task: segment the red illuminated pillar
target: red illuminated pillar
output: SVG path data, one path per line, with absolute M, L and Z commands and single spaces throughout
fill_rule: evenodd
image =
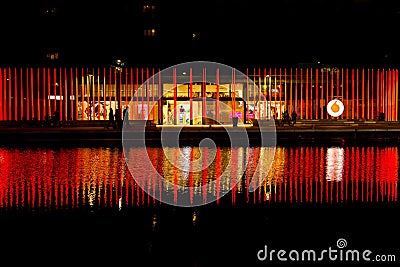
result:
M 309 77 L 308 68 L 306 69 L 305 86 L 305 118 L 308 119 L 309 119 L 309 114 L 308 110 L 309 106 L 308 100 L 309 102 L 308 93 L 308 89 L 309 91 L 308 85 L 309 87 L 308 81 Z
M 398 111 L 399 113 L 398 104 L 399 95 L 398 90 L 398 70 L 395 70 L 395 77 L 394 81 L 395 85 L 394 83 L 395 89 L 395 120 L 398 120 Z
M 176 68 L 174 68 L 173 71 L 173 82 L 174 98 L 173 103 L 174 101 L 173 111 L 174 121 L 174 125 L 178 124 L 177 123 L 177 89 L 176 72 Z M 204 115 L 204 112 L 203 113 Z
M 189 106 L 189 110 L 190 114 L 189 115 L 190 125 L 193 125 L 193 88 L 192 79 L 193 77 L 192 68 L 190 68 L 189 73 L 189 97 L 190 101 Z
M 303 109 L 303 68 L 300 68 L 300 118 L 302 119 L 304 118 Z
M 12 120 L 11 105 L 11 70 L 9 67 L 8 70 L 5 70 L 5 75 L 4 75 L 6 80 L 5 81 L 4 89 L 5 95 L 5 99 L 4 101 L 5 103 L 4 108 L 5 106 L 5 111 L 6 119 L 8 120 Z M 8 102 L 7 100 L 8 98 Z
M 29 70 L 29 104 L 31 107 L 30 111 L 31 111 L 29 115 L 28 114 L 29 119 L 33 119 L 35 117 L 34 106 L 34 102 L 33 87 L 34 81 L 33 70 L 31 67 Z
M 279 96 L 279 101 L 280 113 L 279 111 L 280 117 L 283 112 L 282 97 L 282 87 L 283 89 L 282 81 L 282 77 L 281 68 L 279 68 L 279 92 L 278 90 Z
M 387 78 L 387 106 L 387 117 L 389 121 L 392 120 L 392 96 L 391 79 L 391 70 L 389 70 L 386 72 Z
M 355 107 L 356 109 L 355 104 L 356 104 L 355 99 L 355 90 L 354 92 L 355 87 L 354 74 L 355 74 L 354 69 L 352 69 L 351 76 L 351 88 L 352 102 L 351 119 L 354 119 Z
M 201 87 L 202 97 L 202 124 L 205 124 L 206 122 L 206 70 L 207 69 L 203 68 L 202 73 L 202 83 Z
M 159 115 L 158 114 L 160 124 L 163 124 L 163 110 L 162 103 L 163 93 L 161 77 L 161 72 L 159 68 L 158 73 L 158 96 L 159 106 L 158 104 L 159 112 L 158 111 Z M 168 115 L 167 113 L 166 116 Z
M 36 103 L 36 118 L 39 120 L 41 120 L 41 111 L 40 94 L 40 68 L 37 68 L 36 71 L 36 82 L 37 88 L 36 86 L 37 95 L 36 93 L 37 98 Z
M 149 100 L 150 102 L 149 95 L 150 83 L 149 79 L 150 79 L 149 73 L 149 69 L 147 67 L 146 72 L 146 89 L 144 93 L 146 94 L 146 104 L 148 108 L 149 106 Z M 149 119 L 149 111 L 147 107 L 147 113 L 145 117 L 142 118 L 145 119 L 143 118 Z
M 219 100 L 220 88 L 220 75 L 219 68 L 217 68 L 216 73 L 216 119 L 219 123 L 220 119 L 220 104 Z M 246 77 L 248 77 L 247 74 Z
M 138 111 L 139 103 L 139 85 L 140 87 L 139 78 L 139 69 L 137 68 L 135 69 L 136 85 L 136 91 L 135 96 L 136 94 L 135 113 L 135 119 L 139 119 Z
M 17 68 L 14 68 L 13 75 L 14 80 L 13 78 L 14 93 L 13 97 L 14 101 L 13 100 L 14 114 L 14 120 L 18 120 L 18 81 Z
M 295 93 L 294 97 L 294 101 L 295 105 L 294 104 L 294 109 L 296 113 L 298 112 L 297 108 L 298 104 L 297 102 L 298 86 L 298 68 L 296 68 L 295 71 L 295 88 L 294 93 Z
M 274 97 L 275 109 L 275 113 L 277 113 L 277 90 L 276 92 L 277 86 L 277 79 L 276 81 L 277 74 L 277 70 L 278 69 L 274 68 L 274 84 L 273 88 L 275 89 Z M 271 70 L 270 68 L 270 72 L 271 74 Z M 267 108 L 263 109 L 266 110 L 266 109 Z M 279 118 L 279 116 L 276 117 Z M 278 113 L 277 115 L 279 115 Z
M 7 97 L 7 74 L 6 69 L 0 69 L 0 70 L 2 77 L 1 81 L 2 93 L 2 101 L 0 102 L 1 106 L 2 121 L 3 120 L 7 120 L 7 108 L 6 110 L 7 105 L 6 101 Z
M 232 96 L 231 94 L 232 100 L 232 117 L 236 117 L 236 93 L 235 95 L 236 89 L 236 70 L 234 69 L 232 69 Z
M 84 75 L 84 71 L 82 67 L 81 72 L 81 109 L 82 107 L 81 114 L 81 119 L 84 119 L 84 112 L 85 112 L 84 108 L 84 104 L 85 98 L 84 100 L 85 92 Z
M 271 109 L 272 95 L 272 88 L 271 90 L 272 84 L 271 82 L 272 78 L 272 69 L 270 68 L 267 76 L 266 71 L 266 69 L 264 69 L 265 73 L 266 74 L 264 75 L 269 77 L 268 82 L 269 93 L 268 94 L 268 102 L 267 99 L 267 93 L 264 94 L 261 90 L 261 71 L 260 68 L 258 72 L 259 84 L 259 99 L 263 101 L 262 102 L 264 106 L 263 111 L 264 109 L 264 118 L 270 118 L 271 114 L 270 107 Z M 273 116 L 276 114 L 272 114 Z M 268 114 L 267 112 L 268 109 Z
M 0 111 L 0 120 L 4 120 L 4 114 L 3 107 L 4 109 L 3 96 L 3 84 L 4 82 L 2 72 L 3 74 L 3 70 L 1 68 L 0 70 L 0 106 L 1 104 Z
M 385 83 L 385 70 L 382 70 L 380 74 L 379 80 L 380 84 L 381 94 L 381 102 L 380 104 L 381 108 L 381 112 L 387 114 L 386 109 L 386 105 L 385 100 L 386 102 L 385 96 L 385 92 L 386 88 Z M 388 115 L 385 115 L 385 121 L 387 116 Z
M 141 83 L 142 87 L 141 94 L 141 117 L 140 119 L 144 120 L 144 104 L 145 92 L 147 84 L 144 83 L 144 70 L 145 69 L 141 68 Z M 174 77 L 175 81 L 174 86 L 175 93 L 174 98 L 176 98 L 176 89 L 177 91 L 176 84 L 176 68 L 174 71 Z
M 125 81 L 124 90 L 125 98 L 124 102 L 125 108 L 129 105 L 128 97 L 130 90 L 130 85 L 128 77 L 129 71 L 129 69 L 126 69 L 125 72 Z M 100 97 L 98 97 L 98 101 L 100 102 Z M 100 119 L 100 112 L 97 113 L 99 113 L 99 118 L 97 119 Z M 98 88 L 98 92 L 99 94 L 99 90 Z M 153 90 L 153 87 L 152 88 Z
M 23 70 L 24 69 L 20 68 L 19 78 L 20 82 L 19 99 L 20 110 L 20 114 L 18 118 L 18 120 L 20 120 L 25 116 L 24 109 L 25 111 L 24 99 L 23 76 Z M 24 118 L 27 119 L 27 117 Z
M 364 77 L 365 79 L 364 69 L 362 69 L 361 72 L 361 98 L 362 96 L 361 103 L 361 118 L 364 119 L 365 119 L 365 94 L 364 92 L 365 88 Z
M 321 111 L 321 119 L 324 119 L 324 105 L 326 104 L 326 100 L 324 98 L 324 76 L 323 69 L 321 69 L 321 97 L 320 97 L 322 101 L 322 104 L 320 109 Z
M 378 68 L 376 75 L 376 85 L 377 97 L 376 104 L 377 114 L 378 116 L 381 111 L 380 100 L 380 77 L 379 79 L 380 75 L 380 71 Z
M 319 79 L 318 73 L 319 75 L 319 70 L 318 67 L 315 71 L 315 100 L 316 102 L 315 107 L 316 119 L 319 119 L 319 81 L 318 83 Z
M 130 101 L 132 102 L 134 101 L 135 89 L 134 81 L 133 68 L 130 68 L 130 76 L 131 90 L 130 95 L 131 93 Z M 131 110 L 129 114 L 130 118 L 132 118 L 133 113 L 132 115 L 133 110 L 132 112 Z M 158 105 L 160 105 L 160 101 L 158 101 Z M 105 93 L 103 93 L 104 95 L 105 98 Z M 104 118 L 105 120 L 105 117 Z
M 100 78 L 99 78 L 101 73 L 100 68 L 97 68 L 97 86 L 96 84 L 97 90 L 96 89 L 97 95 L 97 106 L 98 120 L 102 119 L 101 118 L 101 102 L 100 85 Z
M 332 69 L 330 73 L 330 96 L 329 101 L 333 99 L 334 99 L 334 77 L 335 69 Z
M 371 69 L 371 77 L 370 75 L 371 79 L 371 119 L 374 119 L 375 118 L 375 114 L 378 112 L 375 111 L 374 100 L 374 93 L 376 88 L 374 88 L 374 69 Z
M 313 119 L 313 91 L 312 89 L 314 85 L 313 82 L 313 71 L 311 67 L 309 71 L 307 68 L 308 73 L 310 73 L 306 75 L 310 77 L 308 78 L 307 79 L 307 83 L 308 91 L 307 95 L 308 107 L 308 117 L 309 119 Z
M 288 113 L 289 112 L 287 95 L 287 70 L 288 69 L 284 68 L 284 97 L 285 111 L 286 109 Z
M 293 70 L 294 69 L 290 68 L 290 90 L 289 88 L 290 94 L 289 98 L 290 100 L 290 114 L 294 111 L 295 111 L 294 107 L 293 94 Z
M 370 119 L 370 96 L 369 98 L 370 92 L 370 69 L 368 69 L 367 72 L 367 86 L 366 84 L 367 88 L 366 90 L 367 94 L 366 98 L 367 104 L 366 108 L 367 114 L 367 119 Z
M 31 120 L 31 109 L 33 108 L 30 102 L 30 91 L 31 93 L 30 86 L 30 70 L 29 68 L 25 68 L 25 91 L 24 89 L 25 97 L 25 102 L 24 106 L 26 118 L 27 120 Z
M 156 69 L 152 68 L 152 82 L 151 93 L 152 101 L 151 99 L 152 105 L 154 105 L 155 101 L 156 92 L 155 87 L 155 70 Z M 152 108 L 152 120 L 155 121 L 155 111 L 153 107 Z M 128 102 L 127 104 L 129 104 Z
M 395 72 L 393 69 L 391 72 L 392 79 L 391 77 L 392 85 L 391 83 L 392 95 L 392 120 L 397 120 L 397 112 L 396 105 L 397 101 L 396 94 L 396 79 Z
M 74 100 L 75 106 L 75 113 L 73 118 L 76 120 L 78 120 L 78 100 L 79 102 L 78 95 L 79 97 L 78 90 L 78 68 L 75 68 L 75 77 L 74 81 L 76 82 L 74 82 L 75 94 Z

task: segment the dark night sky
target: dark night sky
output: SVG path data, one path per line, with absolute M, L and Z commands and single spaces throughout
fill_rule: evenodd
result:
M 70 65 L 106 65 L 117 57 L 121 57 L 130 65 L 152 65 L 165 66 L 195 60 L 215 61 L 233 66 L 286 66 L 304 62 L 318 62 L 348 66 L 400 66 L 400 43 L 399 39 L 400 19 L 400 1 L 378 0 L 282 0 L 271 1 L 247 0 L 238 1 L 218 0 L 185 1 L 179 0 L 160 1 L 158 13 L 159 32 L 158 39 L 153 42 L 143 40 L 142 19 L 140 15 L 140 1 L 123 0 L 103 1 L 86 0 L 82 1 L 72 0 L 35 1 L 19 0 L 4 3 L 1 8 L 1 41 L 0 65 L 37 65 L 42 63 L 39 55 L 48 48 L 59 49 L 62 53 L 61 64 Z M 57 3 L 61 8 L 58 17 L 42 16 L 40 10 L 48 3 Z M 197 38 L 192 38 L 193 33 L 197 33 Z

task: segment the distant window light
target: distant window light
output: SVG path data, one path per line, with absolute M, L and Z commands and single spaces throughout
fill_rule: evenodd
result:
M 43 9 L 43 11 L 42 11 L 44 15 L 50 15 L 58 13 L 56 12 L 58 11 L 56 7 L 51 7 Z
M 50 53 L 46 54 L 46 58 L 52 60 L 58 60 L 59 56 L 58 52 L 54 53 Z
M 155 6 L 153 5 L 144 5 L 143 8 L 143 12 L 150 12 L 155 10 Z
M 145 29 L 144 32 L 144 36 L 147 37 L 154 37 L 156 34 L 156 29 L 152 28 L 154 29 Z

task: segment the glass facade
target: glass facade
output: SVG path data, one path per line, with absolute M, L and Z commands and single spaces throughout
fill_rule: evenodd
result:
M 317 120 L 332 119 L 326 109 L 327 103 L 336 98 L 344 103 L 344 113 L 337 119 L 364 120 L 377 120 L 380 113 L 388 121 L 397 121 L 399 116 L 398 69 L 350 69 L 328 68 L 269 68 L 247 69 L 243 72 L 245 78 L 235 79 L 235 73 L 227 79 L 217 71 L 210 73 L 205 71 L 202 75 L 172 72 L 170 77 L 156 75 L 161 71 L 154 68 L 125 68 L 119 71 L 112 67 L 104 68 L 0 68 L 0 120 L 5 121 L 31 120 L 35 119 L 42 120 L 54 114 L 61 120 L 107 120 L 110 108 L 123 110 L 129 106 L 129 120 L 150 120 L 156 124 L 173 125 L 191 125 L 221 123 L 231 123 L 233 116 L 239 117 L 242 123 L 250 123 L 254 119 L 281 118 L 284 111 L 296 112 L 299 119 Z

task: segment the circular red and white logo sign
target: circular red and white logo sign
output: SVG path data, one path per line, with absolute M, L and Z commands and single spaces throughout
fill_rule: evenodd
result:
M 330 115 L 334 117 L 338 117 L 338 116 L 342 115 L 342 114 L 344 110 L 344 103 L 337 99 L 334 99 L 330 101 L 327 106 L 327 111 L 329 114 Z

